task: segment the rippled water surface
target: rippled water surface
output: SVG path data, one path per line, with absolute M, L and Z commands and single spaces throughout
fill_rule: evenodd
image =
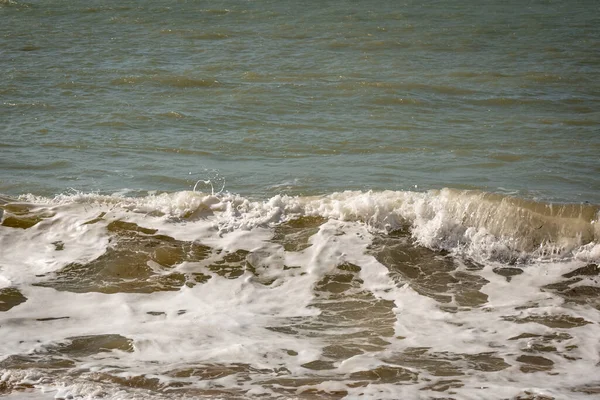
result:
M 599 201 L 599 72 L 600 12 L 595 2 L 564 3 L 551 1 L 499 2 L 355 2 L 302 3 L 283 1 L 240 2 L 152 1 L 96 2 L 58 1 L 22 3 L 4 0 L 1 5 L 0 110 L 2 146 L 0 193 L 57 194 L 69 187 L 84 191 L 149 190 L 189 190 L 198 179 L 220 178 L 229 191 L 261 197 L 278 193 L 310 194 L 352 189 L 390 189 L 458 187 L 476 188 L 560 201 Z
M 600 81 L 600 7 L 595 1 L 304 1 L 0 1 L 0 394 L 8 398 L 105 399 L 516 399 L 525 400 L 592 399 L 600 396 Z

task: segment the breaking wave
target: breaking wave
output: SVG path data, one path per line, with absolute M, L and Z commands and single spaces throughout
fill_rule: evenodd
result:
M 143 197 L 131 197 L 80 193 L 57 196 L 53 199 L 24 195 L 16 201 L 0 197 L 0 206 L 5 209 L 3 220 L 11 217 L 11 209 L 18 202 L 34 205 L 31 212 L 72 204 L 98 205 L 116 211 L 140 213 L 160 217 L 171 223 L 192 223 L 197 220 L 210 221 L 221 233 L 276 225 L 299 217 L 310 216 L 363 223 L 373 232 L 386 233 L 402 230 L 408 231 L 416 244 L 433 249 L 460 253 L 478 260 L 492 260 L 511 263 L 575 258 L 586 261 L 600 260 L 600 206 L 589 204 L 552 204 L 485 192 L 444 189 L 427 192 L 395 191 L 368 192 L 354 191 L 337 192 L 328 195 L 305 197 L 278 195 L 266 200 L 257 200 L 230 193 L 210 194 L 188 191 L 147 195 Z

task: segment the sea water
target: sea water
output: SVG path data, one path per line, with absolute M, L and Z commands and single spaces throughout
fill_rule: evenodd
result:
M 137 399 L 208 398 L 231 399 L 428 399 L 531 399 L 594 398 L 600 394 L 600 158 L 600 8 L 596 2 L 516 1 L 405 2 L 307 1 L 22 1 L 0 0 L 0 393 L 12 398 Z

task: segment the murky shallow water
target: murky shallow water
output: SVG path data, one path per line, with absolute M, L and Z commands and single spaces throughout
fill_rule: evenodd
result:
M 21 202 L 5 199 L 0 252 L 3 267 L 2 308 L 2 392 L 16 394 L 33 390 L 61 398 L 325 398 L 593 398 L 600 390 L 597 374 L 600 355 L 597 339 L 600 318 L 598 253 L 595 209 L 560 210 L 472 192 L 443 191 L 425 194 L 392 192 L 373 193 L 351 192 L 316 198 L 277 197 L 265 202 L 253 202 L 241 197 L 215 197 L 193 192 L 135 198 L 87 195 Z M 521 241 L 501 234 L 515 230 L 508 216 L 521 214 L 519 230 L 536 229 L 541 218 L 548 226 L 540 233 L 548 242 Z M 490 219 L 490 209 L 508 213 L 502 218 Z M 590 228 L 590 238 L 578 234 Z M 479 219 L 474 209 L 489 217 Z

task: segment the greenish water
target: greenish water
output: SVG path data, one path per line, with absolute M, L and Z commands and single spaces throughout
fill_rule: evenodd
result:
M 122 190 L 188 190 L 200 179 L 209 179 L 229 191 L 264 198 L 281 192 L 306 195 L 351 189 L 398 190 L 454 187 L 508 193 L 524 197 L 573 202 L 600 202 L 600 85 L 597 78 L 600 72 L 600 13 L 596 1 L 458 2 L 310 2 L 80 1 L 19 2 L 5 1 L 0 4 L 0 172 L 0 193 L 15 195 L 25 193 L 51 195 L 69 190 L 111 192 Z
M 0 1 L 0 397 L 73 399 L 380 400 L 415 399 L 595 399 L 600 390 L 600 3 L 596 1 L 105 1 Z

